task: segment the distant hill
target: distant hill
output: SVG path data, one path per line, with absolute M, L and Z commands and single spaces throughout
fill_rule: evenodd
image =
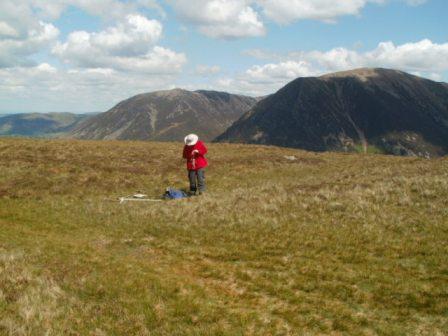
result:
M 109 139 L 170 141 L 183 139 L 186 134 L 193 132 L 199 134 L 202 139 L 211 140 L 223 132 L 245 112 L 255 105 L 257 101 L 255 98 L 214 91 L 190 91 L 178 89 L 161 91 L 137 95 L 119 103 L 110 110 L 88 119 L 76 126 L 71 133 L 72 137 L 83 139 Z
M 78 114 L 62 112 L 60 113 L 55 112 L 53 113 L 32 113 L 10 114 L 4 114 L 0 115 L 0 136 L 16 136 L 39 137 L 52 137 L 59 136 L 71 131 L 79 122 L 94 114 Z
M 274 94 L 261 101 L 237 121 L 226 131 L 215 140 L 222 142 L 233 142 L 263 144 L 300 148 L 315 151 L 335 150 L 340 151 L 377 151 L 398 155 L 435 156 L 448 154 L 448 85 L 421 78 L 399 71 L 384 69 L 360 69 L 326 75 L 321 77 L 299 78 L 293 81 Z

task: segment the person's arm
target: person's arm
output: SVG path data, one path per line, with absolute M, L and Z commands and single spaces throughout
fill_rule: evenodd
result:
M 203 145 L 205 144 L 201 142 L 198 147 L 197 149 L 199 154 L 199 155 L 203 156 L 207 153 L 207 149 L 205 145 Z
M 183 151 L 183 158 L 186 159 L 187 159 L 187 155 L 186 146 L 184 146 Z

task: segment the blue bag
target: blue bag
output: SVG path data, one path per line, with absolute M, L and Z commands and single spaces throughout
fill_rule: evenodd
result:
M 179 190 L 171 188 L 167 188 L 165 193 L 164 196 L 165 199 L 180 199 L 188 197 L 188 194 L 181 190 Z

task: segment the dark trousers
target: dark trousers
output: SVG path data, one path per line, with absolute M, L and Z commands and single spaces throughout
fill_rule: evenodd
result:
M 198 190 L 203 193 L 206 189 L 205 178 L 205 170 L 203 169 L 199 169 L 197 170 L 190 170 L 188 171 L 188 175 L 190 186 L 190 190 L 191 192 L 195 192 Z

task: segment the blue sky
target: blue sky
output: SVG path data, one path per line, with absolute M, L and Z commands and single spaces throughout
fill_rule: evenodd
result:
M 187 89 L 212 89 L 256 96 L 274 92 L 293 79 L 303 76 L 316 76 L 326 73 L 364 67 L 383 67 L 399 69 L 438 81 L 448 81 L 448 2 L 444 0 L 176 0 L 163 1 L 150 0 L 1 0 L 0 5 L 0 113 L 62 111 L 78 112 L 105 111 L 123 99 L 139 93 L 179 87 Z

